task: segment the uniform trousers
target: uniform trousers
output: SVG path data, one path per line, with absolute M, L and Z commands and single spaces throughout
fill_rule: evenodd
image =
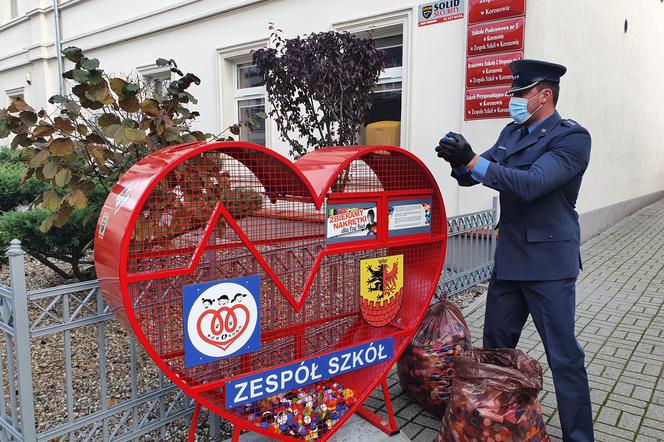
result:
M 588 382 L 584 361 L 584 352 L 575 337 L 575 288 L 576 278 L 550 281 L 518 281 L 498 280 L 494 272 L 491 279 L 487 297 L 483 339 L 484 348 L 516 348 L 524 325 L 530 313 L 544 345 L 546 356 L 553 378 L 564 442 L 588 442 L 594 440 L 592 414 Z

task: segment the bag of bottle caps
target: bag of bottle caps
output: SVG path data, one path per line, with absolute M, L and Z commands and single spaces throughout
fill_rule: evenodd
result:
M 465 320 L 460 310 L 445 298 L 430 307 L 413 339 L 402 355 L 397 364 L 398 373 L 402 389 L 426 409 L 437 416 L 442 417 L 449 398 L 455 370 L 454 358 L 470 348 L 471 342 L 471 335 Z
M 536 399 L 542 387 L 542 371 L 539 363 L 521 351 L 514 349 L 473 349 L 456 358 L 456 376 L 453 384 L 451 397 L 437 441 L 444 442 L 497 441 L 548 442 L 549 438 L 545 429 L 540 406 Z

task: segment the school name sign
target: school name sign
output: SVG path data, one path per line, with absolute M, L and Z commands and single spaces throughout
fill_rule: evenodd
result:
M 390 337 L 369 343 L 348 348 L 299 362 L 287 365 L 271 370 L 232 380 L 226 383 L 226 409 L 261 399 L 336 376 L 390 360 L 394 353 L 393 338 Z

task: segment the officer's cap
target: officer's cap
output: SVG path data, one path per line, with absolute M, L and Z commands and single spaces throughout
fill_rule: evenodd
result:
M 545 81 L 559 83 L 560 77 L 564 75 L 567 69 L 565 66 L 544 61 L 528 59 L 521 59 L 511 62 L 508 66 L 513 76 L 511 89 L 506 93 L 510 95 L 517 92 L 529 89 L 533 87 L 541 82 Z

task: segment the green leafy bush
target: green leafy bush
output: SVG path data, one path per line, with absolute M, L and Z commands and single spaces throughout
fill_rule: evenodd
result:
M 92 269 L 92 263 L 83 259 L 89 245 L 94 236 L 97 218 L 90 215 L 98 213 L 99 207 L 91 204 L 88 208 L 73 211 L 69 221 L 62 228 L 53 228 L 47 233 L 41 232 L 39 228 L 42 222 L 54 213 L 50 210 L 44 209 L 36 209 L 25 211 L 11 211 L 0 215 L 0 246 L 3 250 L 8 247 L 11 240 L 17 238 L 21 239 L 23 249 L 38 260 L 64 278 L 76 278 L 83 280 L 94 276 Z M 52 258 L 71 264 L 71 271 L 67 270 L 64 266 L 58 265 L 48 258 Z
M 45 191 L 48 185 L 32 177 L 23 183 L 21 181 L 23 175 L 27 169 L 27 166 L 19 160 L 19 152 L 4 148 L 0 148 L 0 212 L 5 212 L 13 209 L 19 206 L 29 204 Z

